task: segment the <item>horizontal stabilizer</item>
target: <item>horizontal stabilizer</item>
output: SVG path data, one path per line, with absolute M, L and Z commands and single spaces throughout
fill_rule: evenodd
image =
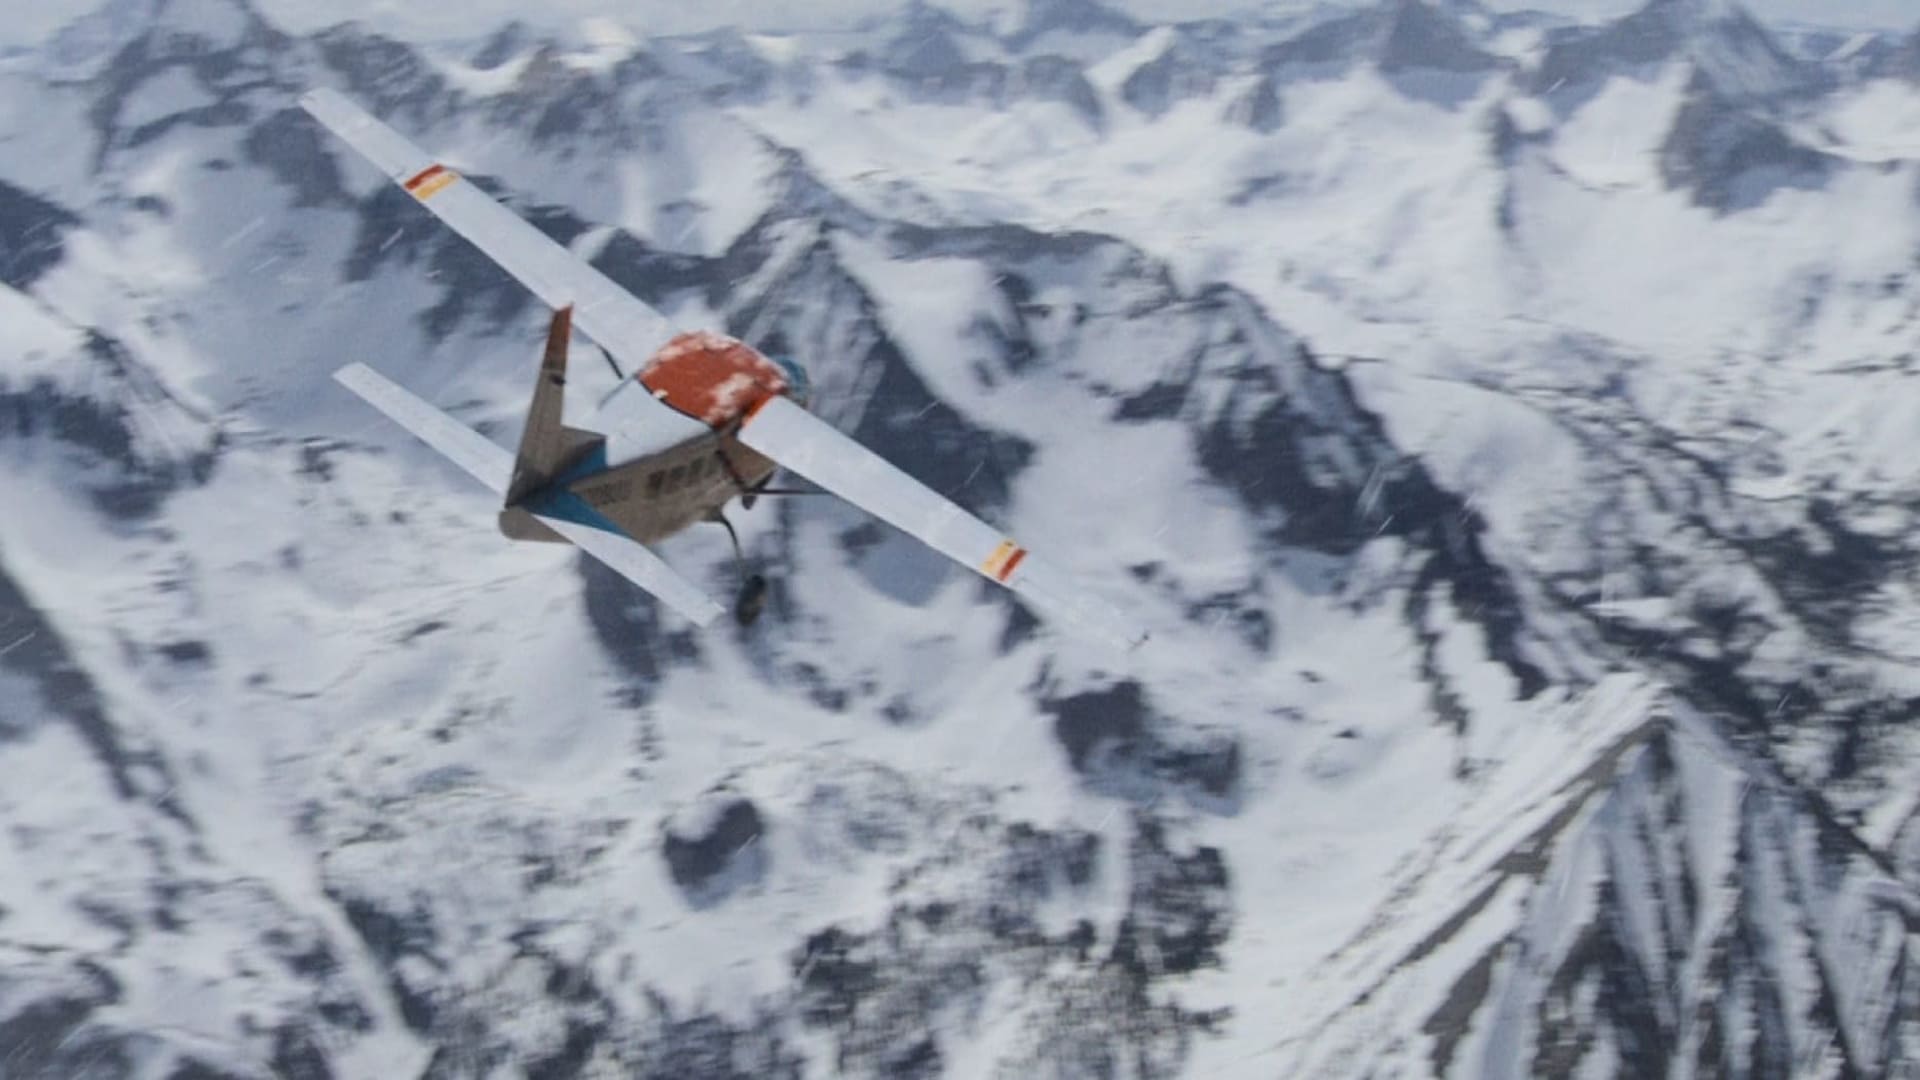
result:
M 497 493 L 506 493 L 514 466 L 513 454 L 364 365 L 355 362 L 336 371 L 335 379 Z M 723 609 L 644 546 L 624 535 L 573 522 L 542 516 L 538 519 L 584 551 L 698 625 L 710 623 Z
M 513 467 L 513 456 L 495 443 L 382 376 L 364 364 L 354 363 L 341 368 L 333 374 L 336 380 L 497 493 L 506 493 Z
M 630 538 L 592 526 L 545 515 L 535 515 L 538 519 L 583 550 L 643 589 L 698 626 L 705 626 L 723 613 L 723 608 L 645 547 Z

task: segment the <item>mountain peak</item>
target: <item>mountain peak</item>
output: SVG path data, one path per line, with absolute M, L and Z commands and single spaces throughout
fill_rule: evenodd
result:
M 1028 0 L 1020 29 L 1009 39 L 1018 46 L 1023 46 L 1049 32 L 1088 33 L 1110 33 L 1136 37 L 1143 28 L 1130 17 L 1095 0 Z
M 198 40 L 222 49 L 237 46 L 251 37 L 279 34 L 249 0 L 111 0 L 68 24 L 55 34 L 48 51 L 57 64 L 83 65 L 112 56 L 132 42 L 156 31 L 163 31 L 169 40 Z
M 884 48 L 890 67 L 901 72 L 921 75 L 949 72 L 964 65 L 969 60 L 957 37 L 967 29 L 951 11 L 917 0 L 905 9 L 898 28 L 891 36 Z
M 1640 9 L 1643 14 L 1654 14 L 1681 19 L 1701 21 L 1749 17 L 1741 6 L 1734 0 L 1650 0 Z
M 1376 62 L 1383 71 L 1395 73 L 1423 70 L 1464 73 L 1485 72 L 1499 65 L 1499 59 L 1482 48 L 1458 16 L 1459 4 L 1438 5 L 1428 0 L 1385 0 L 1377 6 L 1324 21 L 1266 51 L 1267 64 Z
M 1135 108 L 1150 115 L 1164 113 L 1175 101 L 1210 94 L 1223 68 L 1216 56 L 1207 50 L 1196 47 L 1174 28 L 1163 27 L 1148 32 L 1136 46 L 1149 56 L 1136 67 L 1120 85 L 1120 96 Z
M 1821 75 L 1814 67 L 1795 58 L 1736 0 L 1649 0 L 1644 6 L 1611 24 L 1565 30 L 1552 41 L 1535 77 L 1542 93 L 1564 87 L 1582 95 L 1613 75 L 1684 60 L 1726 94 L 1738 97 L 1770 97 L 1818 84 Z
M 472 60 L 473 65 L 480 70 L 494 70 L 531 48 L 535 41 L 535 36 L 527 24 L 515 18 L 492 33 L 475 53 Z
M 1379 49 L 1379 67 L 1388 72 L 1419 69 L 1461 72 L 1480 72 L 1498 66 L 1499 60 L 1478 45 L 1453 12 L 1423 0 L 1388 0 L 1384 8 L 1386 23 Z

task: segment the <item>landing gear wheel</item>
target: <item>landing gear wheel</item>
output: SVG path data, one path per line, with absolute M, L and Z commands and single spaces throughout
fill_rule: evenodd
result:
M 768 582 L 763 576 L 755 574 L 748 577 L 742 585 L 735 604 L 735 618 L 742 627 L 751 626 L 760 615 L 764 607 Z

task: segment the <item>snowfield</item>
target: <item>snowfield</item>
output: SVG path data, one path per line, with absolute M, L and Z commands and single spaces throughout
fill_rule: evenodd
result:
M 284 29 L 245 0 L 119 0 L 0 66 L 0 663 L 0 1077 L 1651 1076 L 1904 1076 L 1920 1059 L 1920 508 L 1912 338 L 1920 322 L 1920 39 L 1776 34 L 1722 0 L 1665 0 L 1595 25 L 1424 0 L 1150 26 L 1088 0 L 1040 0 L 989 24 L 917 3 L 848 31 L 660 35 L 623 23 L 400 42 L 361 25 Z M 1126 656 L 1048 626 L 1009 595 L 835 501 L 772 499 L 734 517 L 773 594 L 759 626 L 693 631 L 572 549 L 502 541 L 487 494 L 330 382 L 338 365 L 363 360 L 511 446 L 548 313 L 293 106 L 315 84 L 361 101 L 682 325 L 723 331 L 808 367 L 817 412 L 1070 571 L 1152 640 Z M 718 597 L 735 587 L 725 536 L 695 528 L 661 554 Z M 568 405 L 583 410 L 616 383 L 583 343 Z

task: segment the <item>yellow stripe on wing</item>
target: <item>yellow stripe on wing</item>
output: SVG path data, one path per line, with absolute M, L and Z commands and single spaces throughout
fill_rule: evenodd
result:
M 1004 584 L 1027 553 L 1011 539 L 1001 541 L 994 551 L 981 565 L 981 572 Z
M 423 202 L 452 184 L 458 178 L 458 174 L 440 164 L 436 163 L 407 180 L 403 185 L 407 191 Z

